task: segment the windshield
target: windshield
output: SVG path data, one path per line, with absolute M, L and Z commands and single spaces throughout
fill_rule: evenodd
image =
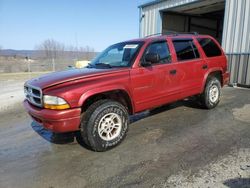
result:
M 137 53 L 138 53 L 143 43 L 144 42 L 121 42 L 123 43 L 118 43 L 113 45 L 109 47 L 105 50 L 99 55 L 90 63 L 88 67 L 90 68 L 94 67 L 95 68 L 103 68 L 122 67 L 129 67 L 133 62 Z

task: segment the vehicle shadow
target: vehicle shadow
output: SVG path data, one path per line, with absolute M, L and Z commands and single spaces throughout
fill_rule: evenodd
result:
M 82 146 L 83 147 L 89 150 L 90 150 L 90 147 L 84 143 L 82 139 L 81 140 L 81 136 L 80 132 L 59 133 L 54 133 L 49 130 L 44 129 L 43 127 L 34 121 L 31 124 L 32 129 L 40 136 L 47 141 L 54 144 L 58 144 L 62 145 L 67 144 L 71 144 L 75 142 Z
M 195 98 L 188 98 L 190 99 L 186 99 L 169 104 L 161 106 L 151 110 L 149 110 L 130 116 L 130 123 L 133 123 L 142 119 L 158 114 L 175 108 L 183 106 L 190 108 L 201 109 L 205 109 L 203 108 L 202 108 L 200 104 L 198 104 L 195 100 Z
M 39 124 L 34 121 L 31 124 L 32 129 L 39 135 L 44 139 L 48 141 L 49 142 L 56 144 L 68 144 L 74 142 L 75 133 L 74 132 L 66 133 L 54 133 L 50 131 L 45 129 Z
M 224 185 L 230 188 L 249 188 L 250 186 L 250 178 L 234 178 L 236 179 L 231 179 L 227 180 L 223 183 Z
M 86 149 L 90 149 L 90 147 L 83 142 L 80 132 L 60 133 L 54 133 L 50 131 L 45 129 L 40 125 L 34 121 L 31 124 L 32 129 L 39 135 L 44 139 L 51 143 L 56 144 L 60 144 L 60 145 L 73 143 L 76 142 Z M 170 104 L 159 107 L 152 110 L 143 111 L 143 112 L 130 116 L 130 123 L 133 123 L 145 118 L 152 116 L 159 113 L 173 109 L 182 106 L 184 106 L 192 108 L 201 108 L 200 106 L 191 99 L 187 99 L 189 100 L 184 100 L 180 101 Z

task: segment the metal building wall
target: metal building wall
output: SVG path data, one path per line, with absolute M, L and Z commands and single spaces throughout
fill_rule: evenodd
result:
M 201 0 L 166 0 L 164 1 L 158 1 L 157 3 L 153 2 L 152 3 L 148 3 L 139 7 L 140 9 L 140 37 L 148 36 L 149 35 L 162 32 L 162 20 L 160 12 L 162 10 L 179 6 L 195 2 L 199 1 Z
M 237 84 L 241 85 L 250 86 L 250 0 L 227 0 L 226 3 L 225 11 L 224 26 L 223 33 L 222 46 L 226 53 L 228 57 L 230 76 L 230 84 Z

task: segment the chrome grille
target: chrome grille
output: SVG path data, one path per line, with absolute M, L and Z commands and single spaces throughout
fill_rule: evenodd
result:
M 26 99 L 32 104 L 39 107 L 42 107 L 42 93 L 41 89 L 30 85 L 25 84 L 27 85 L 24 85 L 24 91 Z

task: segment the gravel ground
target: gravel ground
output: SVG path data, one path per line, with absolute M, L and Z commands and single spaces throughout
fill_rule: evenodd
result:
M 182 101 L 150 111 L 146 111 L 131 117 L 131 124 L 127 137 L 121 145 L 107 152 L 101 153 L 90 151 L 81 144 L 74 133 L 66 134 L 54 134 L 41 128 L 38 124 L 32 122 L 21 106 L 20 101 L 17 100 L 16 107 L 6 112 L 0 119 L 0 187 L 9 188 L 22 188 L 36 187 L 40 188 L 65 187 L 203 187 L 250 187 L 250 96 L 250 90 L 225 87 L 223 91 L 223 97 L 218 107 L 212 110 L 204 110 L 199 108 L 191 101 Z M 1 77 L 1 84 L 5 90 L 0 95 L 21 92 L 24 79 L 18 78 L 18 85 L 15 79 L 7 81 Z M 16 90 L 11 84 L 16 85 Z

